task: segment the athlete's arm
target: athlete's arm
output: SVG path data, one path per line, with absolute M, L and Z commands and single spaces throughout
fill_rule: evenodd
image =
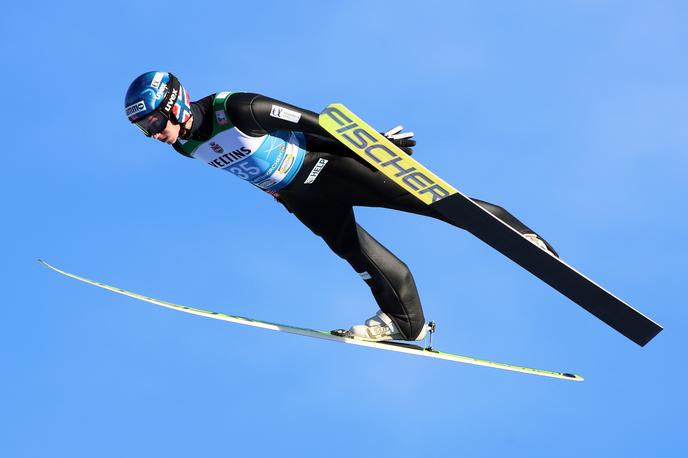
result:
M 255 93 L 232 93 L 226 101 L 226 108 L 231 121 L 236 128 L 250 136 L 261 136 L 274 131 L 297 131 L 306 134 L 307 148 L 314 151 L 324 151 L 348 154 L 348 149 L 320 126 L 317 113 Z M 393 142 L 411 155 L 411 147 L 415 145 L 415 141 L 403 135 L 398 138 L 387 136 Z M 389 132 L 399 135 L 400 129 Z
M 307 110 L 267 97 L 253 93 L 233 93 L 227 98 L 226 105 L 228 114 L 234 126 L 244 133 L 251 136 L 261 136 L 271 132 L 283 130 L 315 134 L 328 138 L 332 138 L 328 132 L 319 125 L 317 113 Z
M 305 133 L 307 148 L 313 151 L 326 151 L 346 154 L 349 150 L 321 127 L 318 121 L 318 114 L 259 94 L 251 93 L 234 93 L 226 100 L 226 109 L 232 123 L 237 129 L 250 136 L 261 136 L 276 131 L 295 131 Z

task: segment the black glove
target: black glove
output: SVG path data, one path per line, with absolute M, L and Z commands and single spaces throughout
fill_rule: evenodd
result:
M 403 150 L 406 154 L 410 155 L 414 154 L 413 153 L 412 147 L 416 145 L 416 141 L 410 138 L 416 135 L 412 132 L 403 132 L 403 126 L 399 125 L 381 134 L 392 142 L 396 146 Z

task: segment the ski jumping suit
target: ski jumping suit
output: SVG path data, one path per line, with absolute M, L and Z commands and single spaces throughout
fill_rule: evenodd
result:
M 443 219 L 439 215 L 359 158 L 327 133 L 318 123 L 318 114 L 258 94 L 221 92 L 192 103 L 193 123 L 188 135 L 174 144 L 175 150 L 188 157 L 203 160 L 213 167 L 228 171 L 272 194 L 309 229 L 324 240 L 335 253 L 347 261 L 369 286 L 381 310 L 392 318 L 406 338 L 412 339 L 419 335 L 425 320 L 414 280 L 407 266 L 356 223 L 352 206 L 382 207 Z M 534 232 L 501 207 L 473 198 L 477 203 L 522 234 Z

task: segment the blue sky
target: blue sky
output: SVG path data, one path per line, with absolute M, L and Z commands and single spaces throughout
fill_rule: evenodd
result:
M 686 350 L 685 266 L 687 221 L 684 198 L 688 181 L 688 76 L 685 2 L 581 1 L 553 2 L 272 2 L 110 2 L 105 9 L 90 2 L 9 3 L 0 17 L 6 163 L 1 170 L 3 306 L 0 455 L 9 457 L 292 456 L 542 456 L 685 456 Z M 435 345 L 443 350 L 506 362 L 582 374 L 587 380 L 578 384 L 341 345 L 243 327 L 169 311 L 60 277 L 34 262 L 39 257 L 76 273 L 174 302 L 251 317 L 324 329 L 348 326 L 371 315 L 376 308 L 366 287 L 347 265 L 270 198 L 236 178 L 180 156 L 166 146 L 146 139 L 123 116 L 123 97 L 131 78 L 151 69 L 173 70 L 196 99 L 220 90 L 258 92 L 318 111 L 331 102 L 342 102 L 381 131 L 400 122 L 417 133 L 416 158 L 468 195 L 501 204 L 549 239 L 566 261 L 667 327 L 648 347 L 639 348 L 468 234 L 430 219 L 378 209 L 358 209 L 359 222 L 412 267 L 428 317 L 439 322 Z

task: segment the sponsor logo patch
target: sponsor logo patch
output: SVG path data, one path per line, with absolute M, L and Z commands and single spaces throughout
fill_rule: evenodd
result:
M 326 159 L 320 158 L 309 174 L 307 178 L 304 182 L 304 184 L 311 184 L 315 181 L 319 174 L 325 166 L 327 164 L 328 160 Z
M 210 165 L 217 168 L 225 168 L 230 165 L 239 160 L 251 154 L 251 150 L 243 146 L 239 148 L 229 152 L 223 154 L 217 158 L 210 161 L 207 163 Z
M 290 169 L 293 164 L 294 160 L 294 156 L 292 155 L 288 155 L 285 159 L 283 163 L 280 167 L 278 171 L 280 173 L 285 173 Z
M 228 121 L 226 116 L 224 110 L 216 110 L 215 113 L 216 119 L 219 125 L 227 125 Z
M 209 144 L 210 148 L 216 153 L 218 154 L 222 154 L 224 151 L 224 150 L 220 145 L 216 143 L 211 141 Z
M 126 114 L 129 118 L 130 117 L 139 113 L 146 110 L 146 106 L 144 100 L 141 100 L 125 108 Z
M 257 184 L 257 186 L 264 189 L 273 186 L 273 185 L 278 182 L 274 179 L 270 178 L 268 179 L 263 181 Z
M 294 123 L 298 123 L 301 117 L 301 113 L 287 108 L 276 105 L 272 105 L 272 110 L 271 108 L 270 116 L 285 120 Z

